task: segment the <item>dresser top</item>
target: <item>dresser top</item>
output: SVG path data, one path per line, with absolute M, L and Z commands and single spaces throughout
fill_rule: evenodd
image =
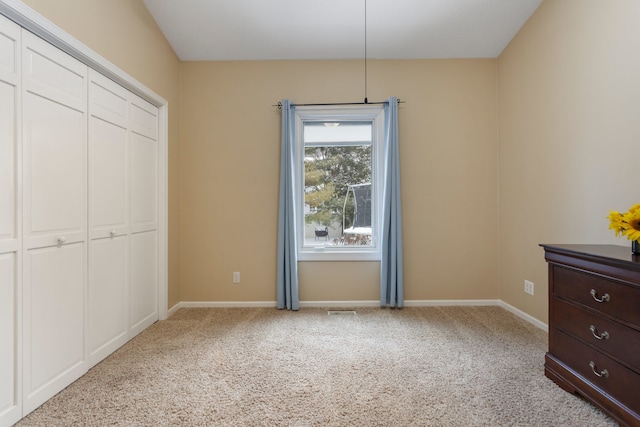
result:
M 640 255 L 634 255 L 631 251 L 631 246 L 606 245 L 594 244 L 540 244 L 544 249 L 547 254 L 553 253 L 589 260 L 597 260 L 601 262 L 612 264 L 621 264 L 625 265 L 629 268 L 640 270 Z

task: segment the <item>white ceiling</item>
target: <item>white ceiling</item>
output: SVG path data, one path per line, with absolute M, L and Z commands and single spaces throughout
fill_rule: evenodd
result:
M 543 0 L 143 0 L 147 7 L 178 56 L 182 61 L 215 60 L 355 59 L 365 58 L 365 3 L 366 7 L 366 58 L 375 59 L 468 58 L 496 58 Z

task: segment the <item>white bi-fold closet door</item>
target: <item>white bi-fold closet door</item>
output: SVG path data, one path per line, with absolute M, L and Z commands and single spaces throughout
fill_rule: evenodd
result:
M 27 413 L 41 404 L 54 394 L 86 372 L 84 348 L 85 332 L 86 266 L 87 255 L 86 240 L 86 213 L 87 67 L 29 32 L 22 31 L 22 142 L 24 195 L 23 208 L 23 261 L 24 265 L 23 286 L 23 374 L 24 408 Z
M 159 109 L 71 56 L 0 15 L 0 225 L 0 426 L 10 425 L 46 401 L 159 318 L 159 284 L 161 269 L 159 190 L 160 186 Z
M 21 318 L 20 282 L 21 270 L 21 219 L 18 213 L 19 197 L 20 155 L 17 124 L 19 115 L 20 49 L 20 28 L 11 22 L 0 17 L 0 425 L 9 425 L 21 418 L 21 382 L 19 376 L 21 368 L 21 344 L 20 340 Z
M 91 69 L 89 91 L 89 237 L 89 272 L 88 291 L 89 333 L 88 344 L 90 365 L 97 363 L 133 336 L 158 319 L 157 273 L 158 265 L 158 178 L 157 167 L 158 159 L 157 108 Z

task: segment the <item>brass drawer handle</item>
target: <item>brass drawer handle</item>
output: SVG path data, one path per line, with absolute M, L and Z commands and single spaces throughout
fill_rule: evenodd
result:
M 603 298 L 598 298 L 596 293 L 595 289 L 591 289 L 590 293 L 593 298 L 596 302 L 601 303 L 610 301 L 610 297 L 608 293 L 606 293 L 601 297 Z
M 596 369 L 596 367 L 595 362 L 591 361 L 589 363 L 590 368 L 591 366 L 592 371 L 597 377 L 601 377 L 608 378 L 609 376 L 607 369 L 605 369 L 599 372 Z
M 605 331 L 598 335 L 596 327 L 593 325 L 591 325 L 589 329 L 594 337 L 599 340 L 606 339 L 604 340 L 609 339 L 609 333 L 606 331 Z

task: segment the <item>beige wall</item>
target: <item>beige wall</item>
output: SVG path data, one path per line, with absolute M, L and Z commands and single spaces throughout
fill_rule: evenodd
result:
M 297 102 L 350 102 L 363 100 L 363 61 L 264 61 L 260 62 L 189 62 L 182 65 L 181 82 L 180 217 L 180 283 L 182 301 L 274 301 L 280 130 L 280 111 L 271 105 L 285 97 Z M 399 113 L 404 216 L 405 296 L 408 300 L 439 299 L 499 299 L 498 266 L 496 60 L 458 60 L 370 61 L 368 67 L 369 101 L 397 96 L 403 100 Z M 300 264 L 300 296 L 302 301 L 379 300 L 378 262 L 306 262 Z M 232 271 L 241 271 L 241 284 L 232 284 Z
M 637 180 L 640 155 L 640 25 L 640 3 L 636 0 L 546 0 L 498 59 L 499 86 L 500 232 L 500 278 L 502 299 L 543 321 L 547 322 L 547 271 L 540 243 L 604 243 L 630 246 L 629 241 L 613 237 L 606 219 L 610 209 L 626 211 L 632 204 L 640 202 Z M 530 297 L 522 292 L 524 278 L 536 283 L 536 296 Z
M 168 252 L 169 260 L 169 287 L 168 303 L 170 307 L 180 301 L 179 289 L 178 232 L 179 152 L 178 148 L 179 132 L 179 84 L 180 62 L 162 34 L 141 0 L 24 0 L 26 4 L 106 59 L 151 89 L 169 102 L 169 142 L 168 146 L 169 168 L 168 186 L 169 196 L 169 232 L 168 236 L 169 244 Z

